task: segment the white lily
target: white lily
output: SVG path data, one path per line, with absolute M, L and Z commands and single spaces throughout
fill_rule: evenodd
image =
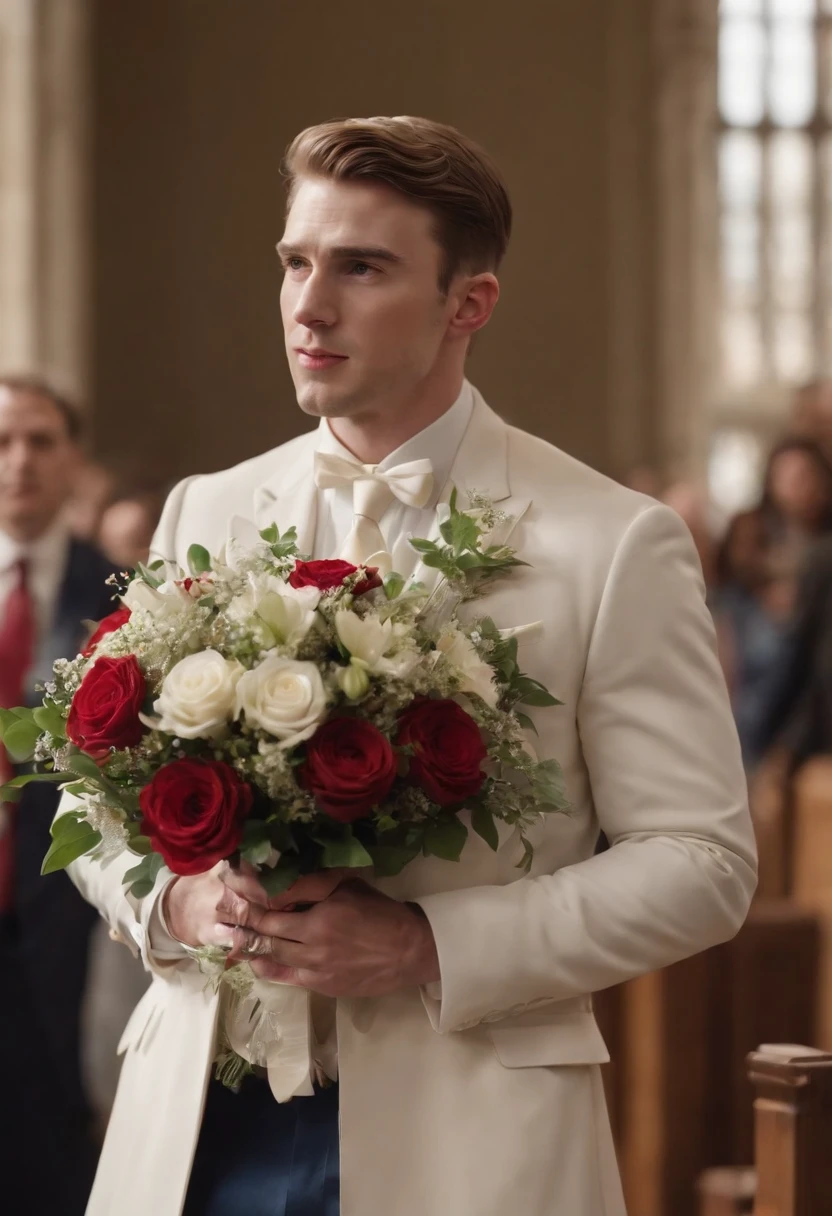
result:
M 377 671 L 380 661 L 394 643 L 395 639 L 391 620 L 382 621 L 376 613 L 369 613 L 362 617 L 348 610 L 339 610 L 335 616 L 335 628 L 341 643 L 352 657 L 363 662 L 370 671 Z

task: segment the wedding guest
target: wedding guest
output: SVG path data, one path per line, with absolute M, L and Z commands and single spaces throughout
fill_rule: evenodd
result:
M 115 499 L 104 511 L 98 530 L 98 543 L 105 554 L 118 569 L 132 570 L 138 562 L 147 562 L 151 542 L 163 504 L 163 496 L 152 491 Z
M 711 593 L 710 602 L 717 629 L 721 655 L 746 766 L 752 767 L 759 758 L 754 744 L 761 707 L 761 691 L 767 687 L 782 652 L 787 628 L 790 586 L 779 574 L 767 551 L 765 526 L 761 511 L 757 509 L 739 513 L 731 521 L 717 553 L 714 586 Z
M 50 826 L 59 799 L 55 787 L 37 783 L 26 788 L 19 804 L 6 804 L 0 850 L 0 967 L 3 977 L 0 1040 L 5 1058 L 20 1075 L 18 1086 L 5 1081 L 0 1090 L 0 1181 L 3 1216 L 79 1216 L 84 1210 L 95 1163 L 90 1110 L 80 1073 L 79 1027 L 90 935 L 97 918 L 62 872 L 40 877 L 41 864 L 50 844 Z M 55 659 L 74 656 L 87 636 L 83 622 L 107 615 L 112 591 L 103 584 L 111 568 L 99 551 L 70 536 L 63 514 L 81 458 L 79 416 L 71 403 L 43 380 L 24 376 L 0 376 L 0 707 L 40 703 L 34 686 L 49 679 Z M 15 773 L 0 745 L 2 781 Z M 25 1179 L 25 1194 L 16 1192 L 16 1179 Z
M 765 472 L 760 510 L 765 531 L 765 541 L 769 558 L 795 578 L 811 542 L 832 529 L 832 463 L 815 440 L 799 437 L 787 437 L 777 444 L 770 454 Z

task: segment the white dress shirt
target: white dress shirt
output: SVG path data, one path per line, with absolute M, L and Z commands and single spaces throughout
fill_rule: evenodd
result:
M 18 583 L 17 563 L 23 558 L 28 562 L 28 587 L 35 604 L 37 636 L 40 641 L 51 629 L 55 619 L 60 593 L 68 562 L 70 541 L 69 532 L 62 520 L 53 523 L 41 537 L 34 541 L 26 543 L 17 542 L 0 530 L 0 623 L 5 615 L 6 600 Z
M 427 537 L 433 525 L 436 505 L 450 474 L 453 463 L 473 412 L 474 398 L 470 384 L 465 380 L 460 394 L 454 404 L 435 421 L 382 460 L 377 467 L 382 473 L 397 465 L 419 459 L 429 459 L 433 465 L 434 481 L 431 496 L 423 508 L 410 507 L 395 498 L 378 523 L 388 551 L 395 557 L 401 541 L 409 535 Z M 352 486 L 318 490 L 317 515 L 313 556 L 318 559 L 338 557 L 352 526 L 354 516 Z M 318 450 L 341 456 L 354 461 L 355 457 L 335 437 L 327 420 L 322 418 L 319 429 Z

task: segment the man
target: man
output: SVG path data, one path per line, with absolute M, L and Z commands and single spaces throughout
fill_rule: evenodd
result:
M 95 1161 L 90 1114 L 80 1072 L 79 1027 L 90 936 L 96 917 L 62 873 L 39 876 L 59 795 L 53 787 L 38 783 L 27 787 L 19 804 L 3 806 L 0 842 L 0 965 L 4 978 L 2 1042 L 9 1067 L 20 1072 L 20 1085 L 4 1084 L 0 1098 L 0 1156 L 6 1212 L 82 1214 L 91 1185 Z M 104 584 L 112 568 L 96 550 L 71 538 L 61 515 L 71 492 L 79 458 L 79 420 L 72 406 L 44 382 L 28 377 L 0 377 L 0 707 L 39 703 L 35 685 L 49 679 L 55 659 L 77 655 L 86 635 L 85 620 L 97 620 L 110 611 L 112 591 Z M 4 782 L 15 774 L 0 746 L 0 776 Z M 17 1190 L 15 1179 L 26 1178 L 25 1192 Z
M 270 907 L 256 878 L 223 870 L 177 880 L 165 872 L 144 901 L 124 895 L 119 879 L 129 860 L 104 871 L 82 858 L 72 876 L 154 971 L 154 982 L 123 1037 L 127 1055 L 89 1216 L 287 1213 L 320 1216 L 620 1216 L 624 1211 L 598 1065 L 608 1057 L 592 1013 L 591 993 L 730 938 L 742 923 L 755 885 L 755 858 L 740 757 L 691 536 L 673 511 L 605 479 L 541 441 L 505 425 L 463 376 L 468 348 L 493 313 L 512 214 L 502 178 L 484 152 L 453 129 L 417 118 L 333 122 L 301 133 L 288 152 L 289 208 L 280 245 L 284 339 L 300 406 L 319 429 L 227 472 L 184 480 L 169 498 L 153 549 L 180 564 L 195 541 L 215 552 L 250 521 L 297 526 L 301 550 L 318 558 L 386 550 L 404 576 L 417 565 L 407 538 L 433 532 L 435 508 L 454 487 L 487 491 L 511 520 L 505 530 L 527 566 L 496 586 L 483 608 L 503 626 L 542 621 L 538 636 L 520 641 L 520 663 L 561 698 L 565 707 L 538 715 L 537 753 L 561 761 L 574 813 L 543 819 L 533 831 L 536 858 L 529 878 L 517 869 L 521 846 L 507 831 L 496 854 L 472 837 L 459 864 L 422 858 L 376 888 L 352 878 L 308 877 Z M 335 1017 L 339 1084 L 278 1107 L 259 1078 L 226 1098 L 209 1079 L 218 1001 L 184 948 L 229 938 L 260 976 L 310 989 L 315 1010 Z M 431 461 L 433 489 L 423 509 L 398 501 L 384 474 L 412 460 Z M 326 454 L 352 463 L 339 481 Z M 593 857 L 601 828 L 612 847 Z

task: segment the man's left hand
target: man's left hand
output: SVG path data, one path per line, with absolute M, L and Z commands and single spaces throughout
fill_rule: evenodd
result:
M 391 899 L 358 879 L 342 883 L 331 895 L 302 912 L 273 911 L 240 898 L 238 907 L 232 907 L 236 896 L 229 890 L 229 905 L 222 918 L 234 923 L 232 960 L 248 962 L 258 977 L 297 985 L 330 997 L 379 997 L 405 987 L 422 985 L 440 979 L 438 957 L 430 923 L 418 907 Z

